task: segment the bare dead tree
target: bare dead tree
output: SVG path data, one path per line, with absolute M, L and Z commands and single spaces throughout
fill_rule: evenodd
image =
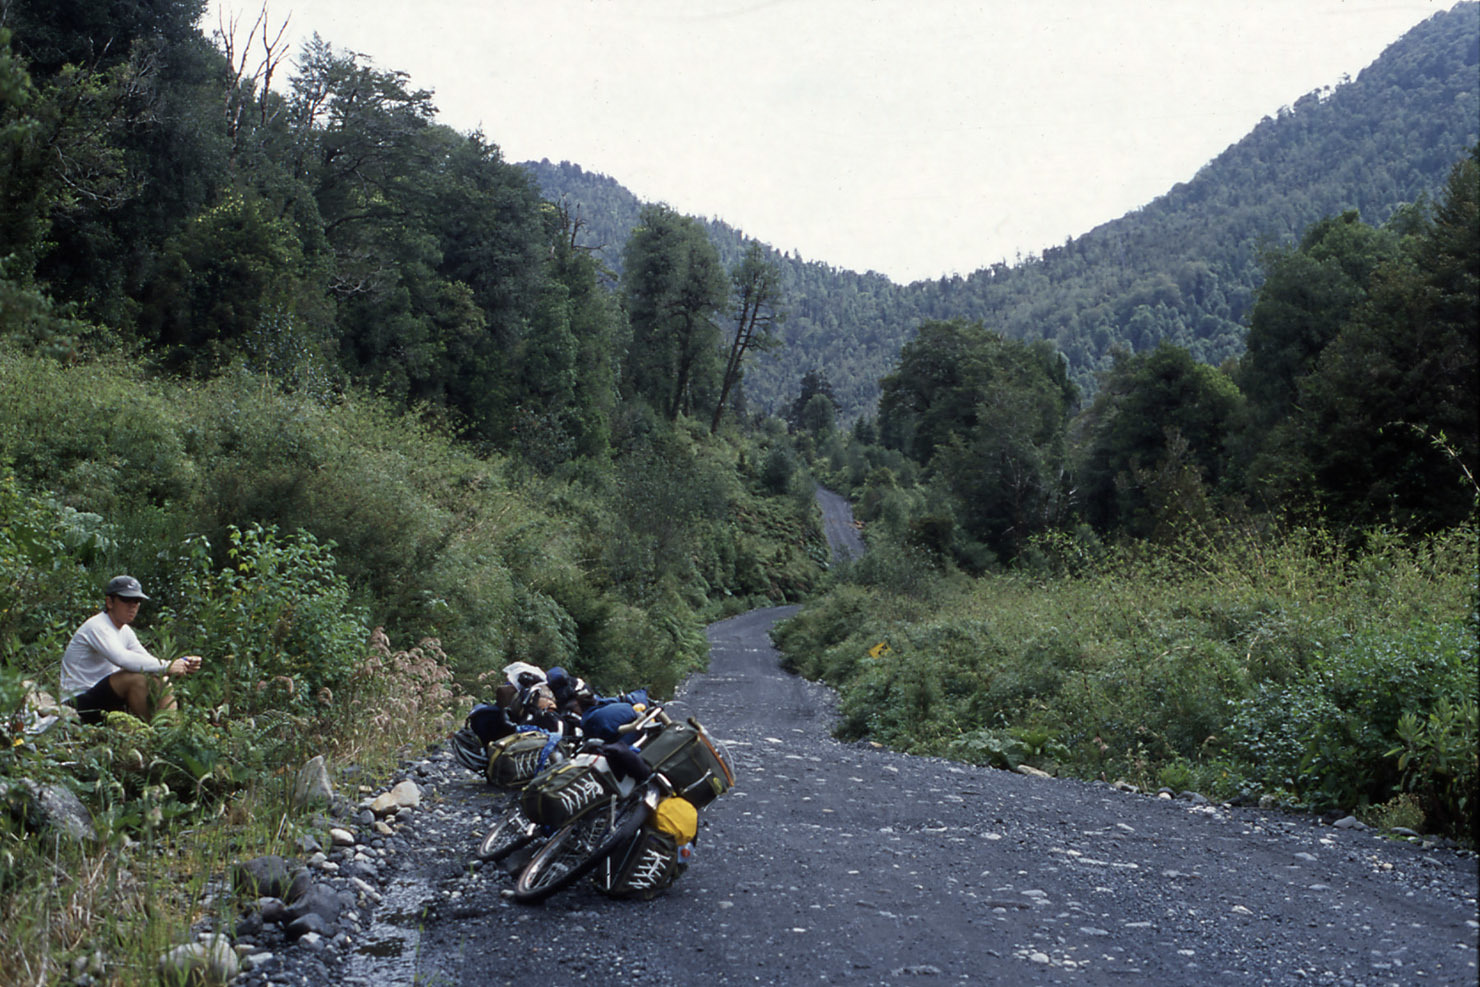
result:
M 219 14 L 215 39 L 229 66 L 230 79 L 225 98 L 225 120 L 228 134 L 232 141 L 232 157 L 237 154 L 244 115 L 250 112 L 257 115 L 256 126 L 265 128 L 277 116 L 270 93 L 273 77 L 288 51 L 284 38 L 291 15 L 274 31 L 270 25 L 268 6 L 264 3 L 246 34 L 244 42 L 238 42 L 240 15 L 222 10 Z

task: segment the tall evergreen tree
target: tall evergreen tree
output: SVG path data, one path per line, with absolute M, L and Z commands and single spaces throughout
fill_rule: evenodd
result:
M 1163 342 L 1149 353 L 1133 355 L 1121 352 L 1080 423 L 1083 434 L 1078 496 L 1081 513 L 1100 530 L 1149 537 L 1163 529 L 1169 513 L 1188 513 L 1191 501 L 1201 502 L 1222 481 L 1227 461 L 1226 441 L 1242 399 L 1235 384 L 1221 371 L 1195 361 L 1187 350 Z
M 927 322 L 902 352 L 898 369 L 883 380 L 878 427 L 884 443 L 927 465 L 955 498 L 957 516 L 965 533 L 1000 556 L 1014 556 L 1026 539 L 1058 521 L 1066 507 L 1067 423 L 1078 393 L 1068 378 L 1063 357 L 1044 341 L 1028 343 L 1007 339 L 975 322 Z
M 1475 477 L 1480 474 L 1480 427 L 1475 416 L 1480 362 L 1480 148 L 1454 168 L 1443 199 L 1432 220 L 1411 243 L 1411 253 L 1380 266 L 1370 279 L 1369 296 L 1322 352 L 1315 370 L 1301 381 L 1295 409 L 1277 433 L 1268 479 L 1279 501 L 1314 508 L 1331 521 L 1358 529 L 1385 523 L 1423 532 L 1461 521 L 1476 510 Z
M 633 233 L 624 252 L 623 293 L 633 334 L 623 376 L 630 393 L 647 401 L 671 421 L 683 413 L 712 409 L 718 398 L 722 373 L 719 361 L 720 332 L 715 317 L 724 305 L 729 286 L 717 254 L 701 225 L 663 205 L 644 208 L 641 224 Z

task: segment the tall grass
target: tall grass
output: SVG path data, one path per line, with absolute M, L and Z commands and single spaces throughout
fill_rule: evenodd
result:
M 1210 796 L 1269 795 L 1310 807 L 1372 808 L 1409 791 L 1419 796 L 1433 828 L 1466 833 L 1474 813 L 1476 528 L 1464 527 L 1412 544 L 1380 531 L 1354 556 L 1319 531 L 1296 531 L 1279 537 L 1231 531 L 1217 544 L 1188 545 L 1173 551 L 1131 548 L 1111 552 L 1074 574 L 1020 571 L 957 583 L 940 582 L 933 594 L 900 591 L 884 583 L 841 586 L 780 630 L 778 639 L 796 668 L 842 689 L 840 730 L 918 752 L 1007 765 L 1028 761 L 1083 777 L 1201 788 Z M 1412 716 L 1406 741 L 1398 728 L 1404 714 Z

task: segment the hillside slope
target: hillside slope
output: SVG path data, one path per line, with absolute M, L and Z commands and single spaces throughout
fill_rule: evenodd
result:
M 879 383 L 923 318 L 974 318 L 1011 337 L 1052 340 L 1068 358 L 1072 378 L 1088 390 L 1118 344 L 1142 351 L 1167 338 L 1187 347 L 1198 359 L 1214 364 L 1242 353 L 1246 313 L 1261 278 L 1260 248 L 1294 241 L 1310 222 L 1353 208 L 1369 223 L 1385 223 L 1399 206 L 1430 196 L 1443 184 L 1452 165 L 1480 138 L 1480 3 L 1465 1 L 1413 28 L 1354 80 L 1303 97 L 1277 111 L 1193 176 L 1142 208 L 1013 266 L 1000 263 L 960 276 L 899 286 L 877 273 L 860 274 L 772 250 L 771 257 L 782 268 L 788 318 L 780 329 L 786 347 L 759 358 L 745 380 L 751 407 L 775 411 L 794 396 L 803 373 L 824 368 L 847 416 L 871 411 Z M 526 163 L 547 198 L 563 199 L 586 223 L 584 240 L 619 274 L 620 252 L 643 204 L 614 180 L 568 163 Z M 735 262 L 749 238 L 729 224 L 710 220 L 708 226 L 726 264 Z

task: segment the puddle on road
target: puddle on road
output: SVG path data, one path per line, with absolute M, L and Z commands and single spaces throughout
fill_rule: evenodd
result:
M 409 879 L 397 882 L 385 890 L 383 900 L 376 906 L 372 925 L 362 933 L 347 961 L 347 975 L 362 982 L 393 987 L 411 987 L 416 984 L 416 969 L 424 911 L 436 898 L 429 881 Z

